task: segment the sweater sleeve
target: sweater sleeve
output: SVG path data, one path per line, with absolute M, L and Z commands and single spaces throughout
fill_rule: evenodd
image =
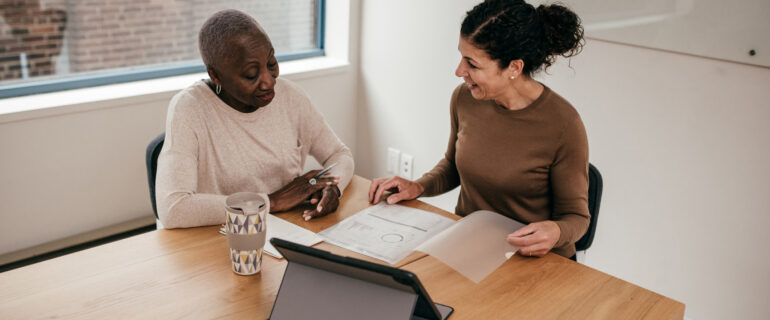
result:
M 183 91 L 173 98 L 169 106 L 166 124 L 166 135 L 163 147 L 159 157 L 156 181 L 156 196 L 158 217 L 165 228 L 182 228 L 221 224 L 224 220 L 224 204 L 226 196 L 222 195 L 196 193 L 198 185 L 198 146 L 200 142 L 196 133 L 196 128 L 200 128 L 198 121 L 198 116 L 194 111 L 193 105 L 197 102 L 189 94 Z
M 459 85 L 454 91 L 450 103 L 450 117 L 451 125 L 448 145 L 447 150 L 444 156 L 433 169 L 425 174 L 416 181 L 424 187 L 423 196 L 433 196 L 441 194 L 451 190 L 460 185 L 460 180 L 455 161 L 455 157 L 458 126 L 457 103 L 460 90 L 463 85 Z
M 575 242 L 580 239 L 587 229 L 590 219 L 588 208 L 588 144 L 585 129 L 580 117 L 576 115 L 574 119 L 567 125 L 562 135 L 561 142 L 556 152 L 556 157 L 550 171 L 550 183 L 552 187 L 552 200 L 553 207 L 552 218 L 560 228 L 562 234 L 554 247 L 559 247 Z
M 312 104 L 306 94 L 297 88 L 303 112 L 301 112 L 298 123 L 300 134 L 300 138 L 303 148 L 320 163 L 325 167 L 337 162 L 335 167 L 329 171 L 328 175 L 340 177 L 338 188 L 342 194 L 350 182 L 354 173 L 354 159 L 351 151 L 337 136 L 326 121 L 324 117 Z

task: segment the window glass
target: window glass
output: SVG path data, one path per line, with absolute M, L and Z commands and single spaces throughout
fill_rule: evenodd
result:
M 0 97 L 31 93 L 28 91 L 8 94 L 9 88 L 56 82 L 59 91 L 73 86 L 62 86 L 63 80 L 98 76 L 98 83 L 111 83 L 176 74 L 203 71 L 197 44 L 198 31 L 205 20 L 217 11 L 230 8 L 241 10 L 257 19 L 269 34 L 280 59 L 322 54 L 319 36 L 320 20 L 323 4 L 322 0 L 251 1 L 239 0 L 207 1 L 197 0 L 0 0 L 0 91 Z M 55 91 L 45 88 L 37 92 Z M 129 73 L 131 77 L 119 77 Z

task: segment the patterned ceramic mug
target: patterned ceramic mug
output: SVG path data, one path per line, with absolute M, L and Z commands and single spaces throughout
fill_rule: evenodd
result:
M 263 250 L 266 239 L 266 215 L 269 211 L 268 201 L 258 194 L 249 192 L 239 192 L 226 197 L 226 231 L 233 271 L 241 275 L 252 275 L 258 273 L 261 269 Z

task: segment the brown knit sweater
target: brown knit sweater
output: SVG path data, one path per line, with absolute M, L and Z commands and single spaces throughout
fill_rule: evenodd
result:
M 525 223 L 547 220 L 554 220 L 561 229 L 561 236 L 552 251 L 567 258 L 575 253 L 574 244 L 585 232 L 589 223 L 589 214 L 587 205 L 588 183 L 588 147 L 585 129 L 578 113 L 566 100 L 546 87 L 540 96 L 531 104 L 522 110 L 510 110 L 491 101 L 482 101 L 474 99 L 465 84 L 455 88 L 451 101 L 451 132 L 445 157 L 429 172 L 417 180 L 426 188 L 423 196 L 432 196 L 446 192 L 460 185 L 461 189 L 456 209 L 457 214 L 463 216 L 478 210 L 491 210 Z

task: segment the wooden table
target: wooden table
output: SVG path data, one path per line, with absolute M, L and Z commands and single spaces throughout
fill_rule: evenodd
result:
M 231 271 L 226 239 L 217 232 L 219 226 L 187 229 L 158 230 L 0 274 L 0 319 L 64 318 L 206 318 L 268 318 L 287 262 L 265 255 L 261 273 L 253 276 L 239 276 Z M 397 264 L 417 274 L 434 300 L 455 307 L 455 314 L 449 319 L 588 319 L 683 319 L 684 305 L 678 302 L 553 254 L 540 258 L 513 257 L 479 284 L 475 284 L 432 257 L 416 252 Z M 369 181 L 355 176 L 344 195 L 337 213 L 305 222 L 298 211 L 278 214 L 282 218 L 316 232 L 324 229 L 368 206 L 367 201 Z M 376 262 L 381 262 L 322 242 L 317 248 Z M 419 201 L 410 201 L 406 205 L 434 212 L 457 219 L 454 215 Z
M 515 255 L 477 285 L 429 255 L 402 268 L 416 273 L 434 301 L 456 307 L 452 319 L 673 319 L 682 320 L 684 315 L 684 304 L 554 254 L 549 254 L 543 258 L 525 257 Z

